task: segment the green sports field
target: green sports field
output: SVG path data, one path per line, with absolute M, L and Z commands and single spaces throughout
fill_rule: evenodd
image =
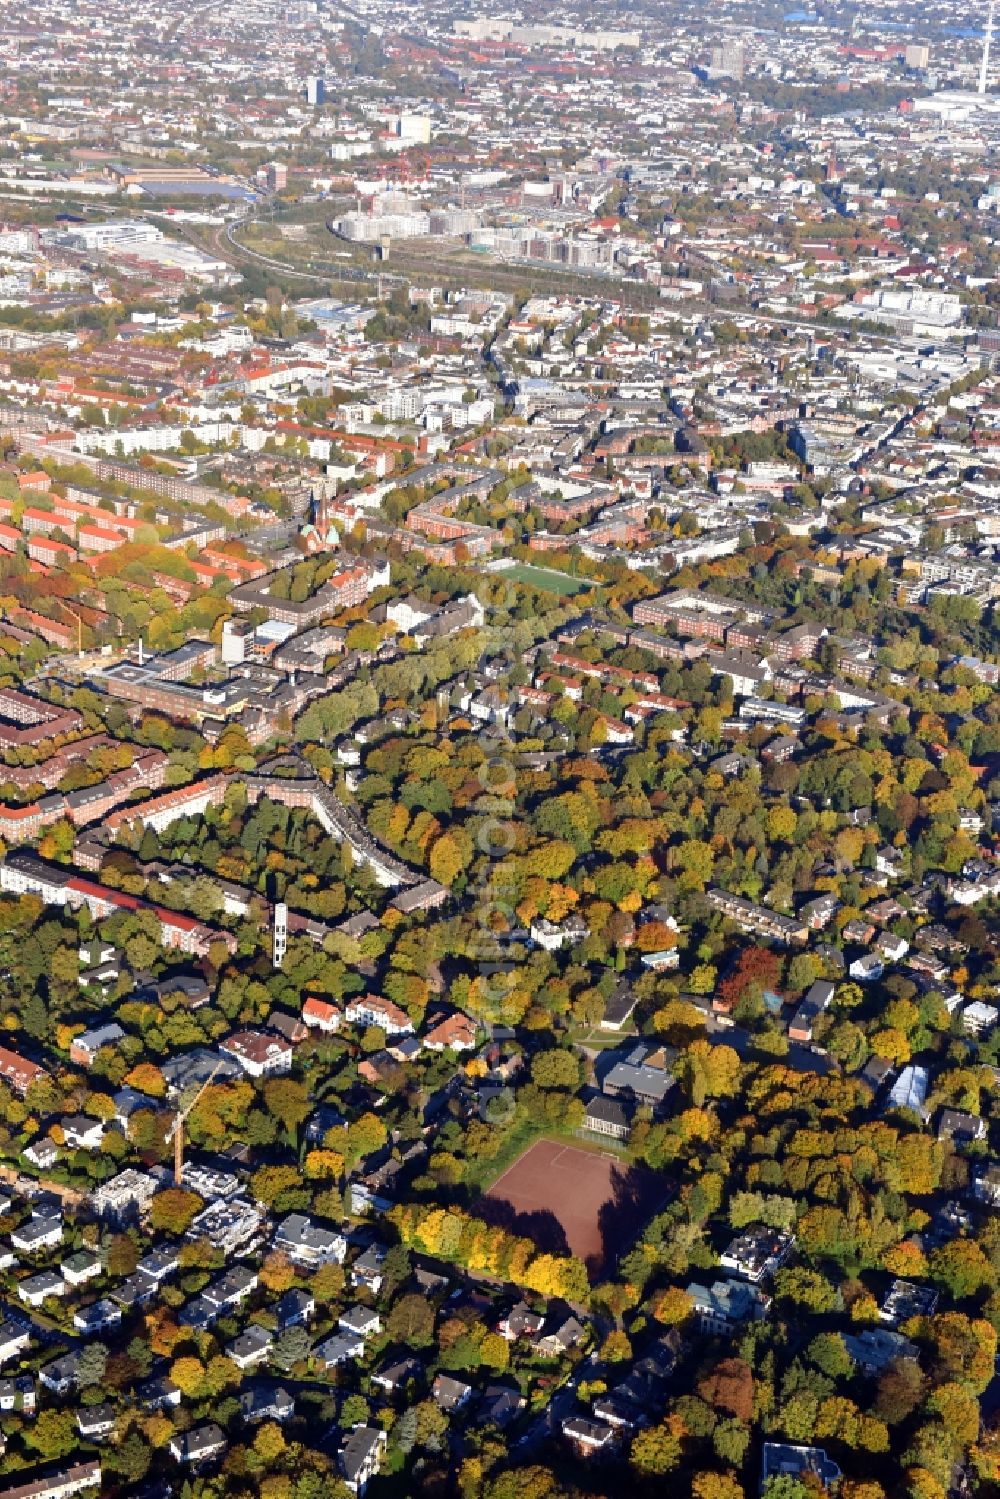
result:
M 594 585 L 588 580 L 577 579 L 566 574 L 545 569 L 522 563 L 517 563 L 513 566 L 503 570 L 500 576 L 520 582 L 537 589 L 566 596 L 570 596 Z

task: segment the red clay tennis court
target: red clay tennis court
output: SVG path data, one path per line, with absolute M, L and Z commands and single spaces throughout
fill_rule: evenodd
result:
M 581 1258 L 593 1272 L 628 1248 L 645 1217 L 660 1206 L 666 1198 L 665 1184 L 650 1173 L 636 1170 L 618 1157 L 581 1149 L 551 1139 L 534 1142 L 498 1179 L 486 1195 L 483 1203 L 493 1208 L 483 1215 L 536 1242 L 540 1249 L 558 1253 L 568 1251 Z

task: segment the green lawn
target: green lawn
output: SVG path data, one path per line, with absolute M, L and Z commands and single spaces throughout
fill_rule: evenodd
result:
M 565 1038 L 567 1045 L 588 1047 L 594 1049 L 614 1049 L 638 1037 L 640 1033 L 634 1021 L 630 1019 L 618 1030 L 604 1030 L 600 1023 L 588 1024 L 570 1024 L 567 1028 Z
M 500 575 L 504 578 L 510 578 L 540 590 L 550 592 L 564 596 L 570 596 L 589 588 L 599 586 L 592 581 L 574 578 L 566 574 L 523 563 L 515 563 L 512 567 L 504 569 Z

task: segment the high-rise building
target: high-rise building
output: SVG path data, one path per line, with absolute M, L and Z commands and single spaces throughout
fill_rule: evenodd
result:
M 274 906 L 272 963 L 273 969 L 280 969 L 285 956 L 287 945 L 287 905 L 281 901 Z
M 266 182 L 269 192 L 281 192 L 287 185 L 288 172 L 285 164 L 277 162 L 270 162 L 266 169 Z
M 713 76 L 728 77 L 739 80 L 743 79 L 745 68 L 745 48 L 742 42 L 728 38 L 719 46 L 712 50 L 709 72 Z
M 977 90 L 943 90 L 915 100 L 910 107 L 917 111 L 929 111 L 937 114 L 944 120 L 966 120 L 978 117 L 995 117 L 1000 115 L 1000 95 L 989 92 L 991 47 L 994 35 L 996 0 L 989 0 Z M 927 82 L 934 88 L 935 80 L 928 74 Z
M 984 47 L 979 79 L 978 92 L 980 96 L 986 96 L 988 89 L 990 51 L 993 37 L 995 10 L 994 0 L 990 1 L 984 39 Z
M 326 100 L 326 86 L 325 79 L 321 77 L 312 77 L 306 80 L 306 97 L 307 103 L 313 106 L 322 106 Z
M 904 56 L 905 65 L 911 69 L 919 71 L 925 70 L 929 63 L 929 49 L 927 45 L 910 43 L 906 46 Z
M 222 663 L 227 666 L 242 665 L 247 658 L 247 651 L 254 633 L 253 628 L 246 620 L 230 619 L 224 622 L 221 645 Z
M 427 144 L 431 141 L 431 117 L 425 114 L 413 112 L 402 112 L 395 120 L 395 134 L 406 142 Z

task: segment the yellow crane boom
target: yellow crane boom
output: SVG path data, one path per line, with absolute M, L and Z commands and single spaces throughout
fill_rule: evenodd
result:
M 73 619 L 77 626 L 78 644 L 78 655 L 81 659 L 83 655 L 82 637 L 83 623 L 82 618 L 77 614 L 61 599 L 58 601 L 62 609 Z
M 165 1143 L 174 1142 L 174 1184 L 178 1187 L 182 1186 L 183 1176 L 184 1127 L 186 1120 L 200 1099 L 222 1069 L 224 1063 L 220 1060 L 208 1077 L 183 1109 L 178 1109 L 172 1125 L 165 1138 Z

